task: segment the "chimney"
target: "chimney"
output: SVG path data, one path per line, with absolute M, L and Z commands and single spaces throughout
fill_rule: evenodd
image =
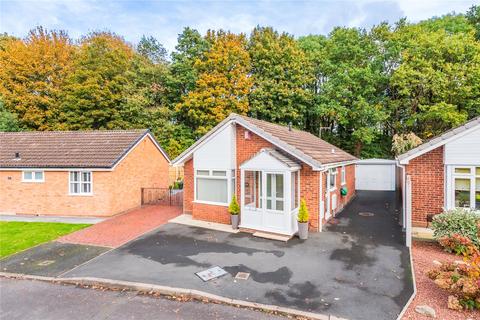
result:
M 292 122 L 289 122 L 288 125 L 288 130 L 291 131 L 292 131 Z

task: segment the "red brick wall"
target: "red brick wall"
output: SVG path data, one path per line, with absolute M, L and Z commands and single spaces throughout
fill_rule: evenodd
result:
M 306 165 L 302 165 L 302 168 L 300 172 L 300 198 L 305 200 L 309 213 L 309 229 L 312 231 L 318 231 L 319 225 L 319 204 L 320 194 L 319 196 L 320 189 L 319 185 L 320 181 L 320 171 L 313 171 L 310 166 Z
M 191 159 L 184 164 L 184 183 L 183 206 L 183 210 L 185 213 L 189 213 L 191 214 L 193 209 L 194 193 L 194 180 L 193 163 L 193 159 Z
M 411 180 L 412 188 L 411 192 L 412 196 L 412 225 L 423 227 L 427 225 L 427 214 L 437 214 L 443 212 L 444 200 L 444 174 L 443 151 L 443 146 L 412 159 L 406 167 L 406 173 L 411 176 Z
M 194 219 L 207 221 L 226 224 L 231 224 L 230 215 L 228 211 L 228 207 L 224 206 L 197 203 L 193 203 L 193 207 L 192 216 Z

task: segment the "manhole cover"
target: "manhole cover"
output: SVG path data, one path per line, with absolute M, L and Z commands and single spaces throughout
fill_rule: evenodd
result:
M 37 264 L 37 265 L 42 266 L 47 266 L 54 263 L 56 261 L 52 260 L 46 260 L 44 261 L 43 261 Z
M 370 212 L 359 212 L 359 215 L 365 217 L 370 217 L 374 216 L 374 213 Z
M 200 272 L 194 273 L 204 281 L 208 281 L 222 276 L 228 273 L 223 269 L 217 266 L 208 269 Z
M 235 279 L 243 280 L 247 280 L 249 278 L 250 274 L 251 273 L 242 272 L 238 272 L 235 277 Z

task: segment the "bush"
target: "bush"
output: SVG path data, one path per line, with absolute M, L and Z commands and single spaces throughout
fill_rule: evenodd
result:
M 303 223 L 308 222 L 309 218 L 309 214 L 308 209 L 306 205 L 306 203 L 304 199 L 301 199 L 300 206 L 297 219 L 298 219 L 298 222 Z
M 444 213 L 434 216 L 432 224 L 435 239 L 450 238 L 455 235 L 463 236 L 471 240 L 476 247 L 480 247 L 480 212 L 471 210 L 462 209 L 458 208 L 444 212 Z
M 232 215 L 238 215 L 240 212 L 240 207 L 238 203 L 235 194 L 232 198 L 231 202 L 229 206 L 229 213 Z
M 456 234 L 455 234 L 450 237 L 444 237 L 439 239 L 438 241 L 441 246 L 444 247 L 445 251 L 459 255 L 462 255 L 468 257 L 472 256 L 477 250 L 477 248 L 469 238 Z

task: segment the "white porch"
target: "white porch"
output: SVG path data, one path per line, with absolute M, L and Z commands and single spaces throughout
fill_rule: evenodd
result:
M 292 235 L 296 233 L 298 228 L 297 223 L 297 217 L 300 198 L 300 172 L 301 166 L 295 161 L 275 150 L 271 149 L 263 149 L 257 155 L 243 163 L 240 167 L 241 173 L 241 197 L 240 202 L 241 208 L 240 227 L 279 234 Z

